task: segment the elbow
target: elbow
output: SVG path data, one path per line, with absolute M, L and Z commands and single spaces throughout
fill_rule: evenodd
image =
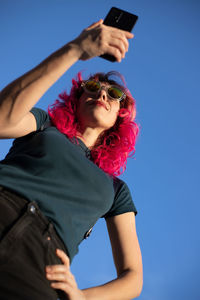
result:
M 143 287 L 143 277 L 140 281 L 139 286 L 138 284 L 138 289 L 137 296 L 135 297 L 139 297 L 141 295 Z
M 138 274 L 137 275 L 137 287 L 138 288 L 134 289 L 134 295 L 135 293 L 134 297 L 136 297 L 136 298 L 140 296 L 142 292 L 143 286 L 143 275 L 144 274 L 140 273 Z
M 124 275 L 126 274 L 126 281 L 127 286 L 126 290 L 127 292 L 126 296 L 127 298 L 125 299 L 134 299 L 140 296 L 142 292 L 143 286 L 143 272 L 141 271 L 132 270 L 128 272 L 127 271 L 119 276 L 119 278 Z
M 132 279 L 132 285 L 131 283 L 132 288 L 132 292 L 131 299 L 133 298 L 134 299 L 140 296 L 142 292 L 143 286 L 143 273 L 142 271 L 140 272 L 133 271 L 132 276 L 133 276 Z

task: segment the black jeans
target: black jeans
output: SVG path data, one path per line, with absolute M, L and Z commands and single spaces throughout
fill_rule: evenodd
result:
M 45 265 L 62 264 L 61 260 L 57 257 L 55 252 L 56 248 L 61 249 L 66 252 L 66 248 L 58 236 L 53 226 L 41 212 L 35 202 L 31 202 L 12 192 L 0 186 L 0 300 L 50 300 L 65 299 L 64 292 L 51 288 L 50 283 L 46 278 Z

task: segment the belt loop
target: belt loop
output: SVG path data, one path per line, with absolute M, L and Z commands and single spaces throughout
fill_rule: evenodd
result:
M 52 223 L 50 222 L 49 221 L 48 228 L 48 232 L 52 234 L 54 233 L 54 228 Z

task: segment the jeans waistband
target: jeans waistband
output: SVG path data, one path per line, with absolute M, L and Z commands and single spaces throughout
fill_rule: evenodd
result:
M 35 201 L 30 201 L 22 196 L 9 189 L 2 186 L 0 186 L 0 194 L 6 198 L 4 199 L 9 199 L 14 200 L 17 205 L 18 205 L 18 209 L 20 208 L 22 213 L 25 212 L 29 214 L 35 215 L 37 220 L 37 225 L 40 229 L 42 231 L 48 231 L 53 239 L 55 239 L 63 251 L 68 252 L 63 242 L 58 235 L 53 225 L 48 219 L 41 211 L 38 205 Z

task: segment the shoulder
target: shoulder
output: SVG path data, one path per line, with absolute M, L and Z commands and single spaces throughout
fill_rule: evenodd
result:
M 30 111 L 34 116 L 36 120 L 37 126 L 37 130 L 41 128 L 42 125 L 43 127 L 45 123 L 50 121 L 50 118 L 48 114 L 45 110 L 42 109 L 37 107 L 33 107 Z
M 113 184 L 115 195 L 115 202 L 120 202 L 122 204 L 128 204 L 133 203 L 132 196 L 129 187 L 126 182 L 116 177 L 113 180 Z
M 133 201 L 132 196 L 130 190 L 128 186 L 123 180 L 116 177 L 114 178 L 113 178 L 114 198 L 114 200 L 112 206 L 108 212 L 104 215 L 105 218 L 121 214 L 128 212 L 134 212 L 136 216 L 137 212 L 137 210 Z
M 127 190 L 125 189 L 129 190 L 128 185 L 121 179 L 117 177 L 114 177 L 113 180 L 113 185 L 115 193 L 115 194 L 121 190 L 123 189 Z
M 5 126 L 1 126 L 0 131 L 0 138 L 4 139 L 15 138 L 13 139 L 20 138 L 29 134 L 36 131 L 41 128 L 41 127 L 49 118 L 48 113 L 43 110 L 39 108 L 34 107 L 24 116 L 15 124 L 6 124 Z

